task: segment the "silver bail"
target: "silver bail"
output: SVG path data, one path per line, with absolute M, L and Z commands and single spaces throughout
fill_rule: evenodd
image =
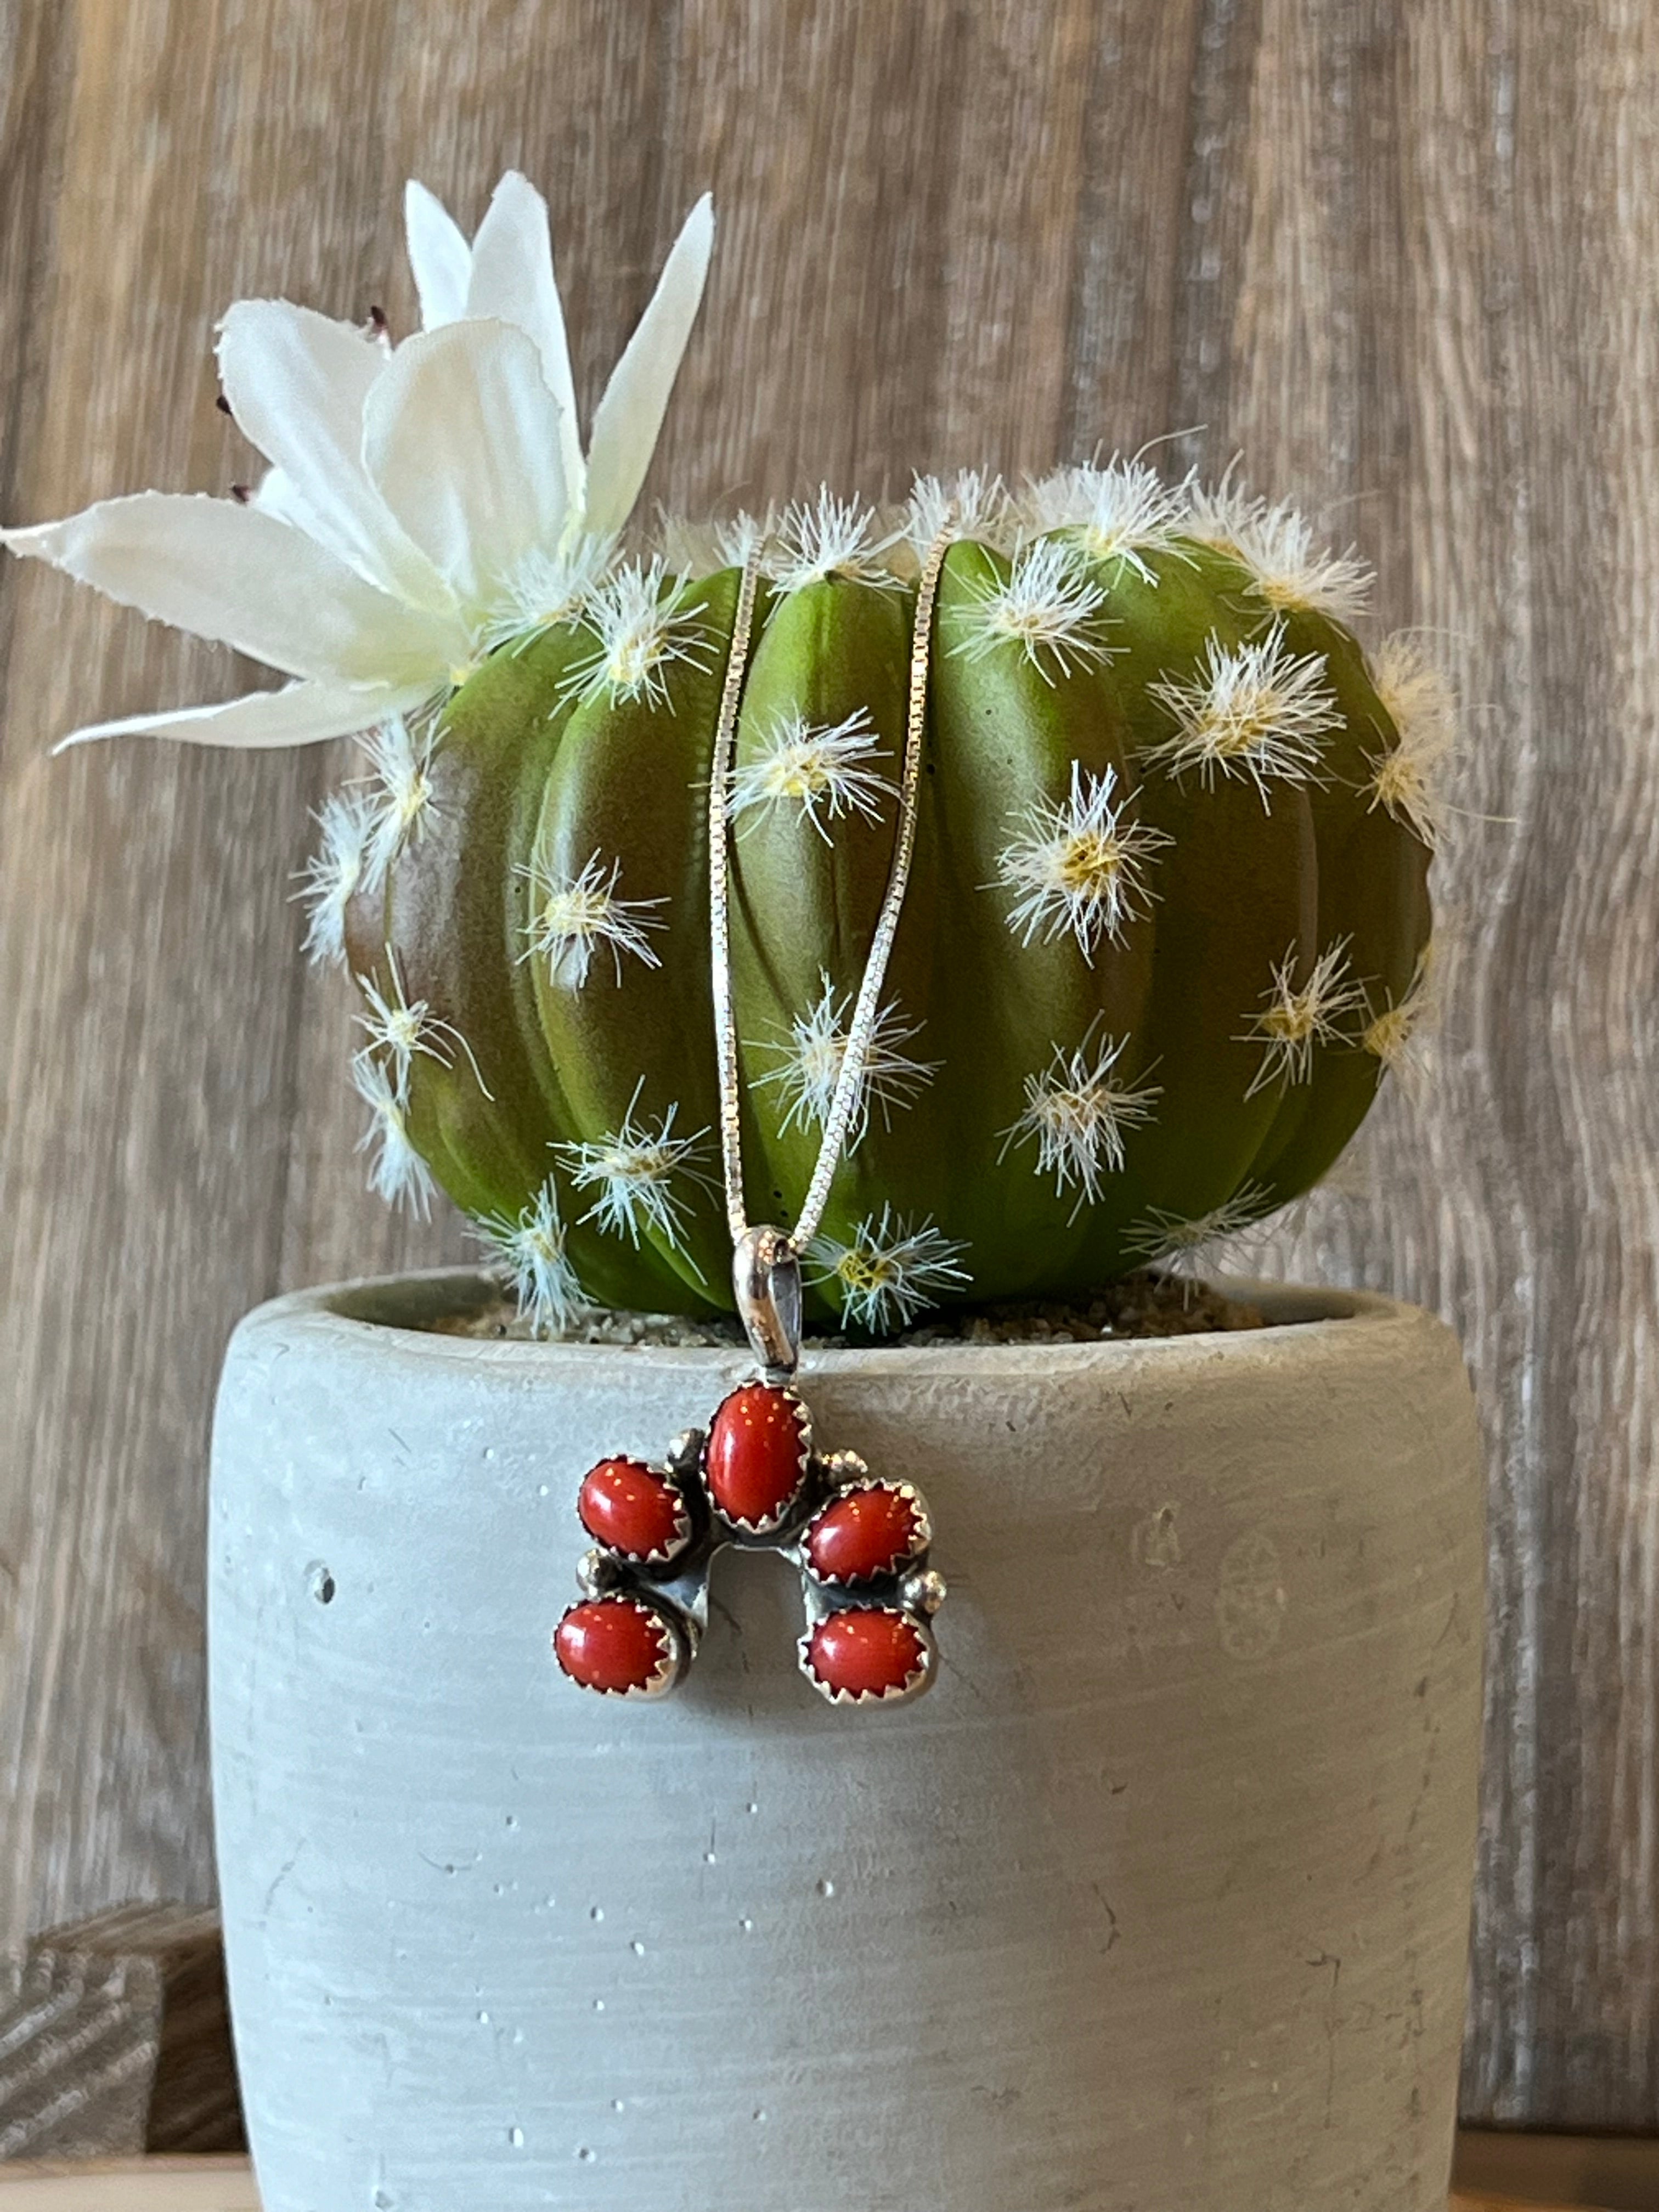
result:
M 799 1358 L 802 1290 L 799 1255 L 787 1236 L 775 1227 L 762 1225 L 749 1229 L 734 1248 L 732 1280 L 737 1310 L 756 1355 L 766 1370 L 785 1376 L 793 1374 Z

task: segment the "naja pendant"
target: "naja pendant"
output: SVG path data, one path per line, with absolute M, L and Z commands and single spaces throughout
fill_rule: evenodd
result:
M 578 1686 L 604 1695 L 651 1699 L 669 1695 L 687 1675 L 707 1624 L 709 1576 L 713 1558 L 726 1546 L 780 1552 L 799 1573 L 805 1621 L 796 1647 L 800 1669 L 823 1698 L 838 1706 L 900 1703 L 927 1689 L 939 1667 L 933 1619 L 946 1595 L 944 1580 L 928 1564 L 933 1529 L 927 1504 L 914 1483 L 874 1474 L 853 1451 L 817 1452 L 811 1412 L 791 1381 L 799 1354 L 798 1284 L 792 1310 L 787 1275 L 793 1255 L 776 1231 L 756 1231 L 739 1246 L 739 1309 L 765 1367 L 721 1400 L 707 1428 L 683 1432 L 659 1462 L 623 1455 L 602 1460 L 587 1472 L 578 1492 L 577 1513 L 592 1545 L 577 1568 L 582 1596 L 564 1613 L 552 1640 L 559 1668 Z M 772 1237 L 783 1249 L 766 1249 L 744 1296 L 745 1248 Z

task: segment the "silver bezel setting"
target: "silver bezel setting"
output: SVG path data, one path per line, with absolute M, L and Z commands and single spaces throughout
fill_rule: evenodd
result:
M 812 1419 L 810 1409 L 793 1387 L 757 1376 L 726 1393 L 711 1419 L 709 1431 L 702 1445 L 699 1475 L 712 1515 L 720 1523 L 744 1538 L 773 1536 L 798 1519 L 812 1462 Z M 744 1390 L 757 1388 L 787 1402 L 795 1420 L 799 1442 L 795 1484 L 776 1513 L 756 1522 L 727 1513 L 719 1504 L 708 1478 L 708 1460 L 715 1423 L 727 1405 Z
M 928 1621 L 902 1606 L 884 1602 L 866 1606 L 855 1605 L 834 1607 L 811 1622 L 797 1642 L 799 1669 L 823 1701 L 838 1707 L 895 1705 L 914 1698 L 931 1686 L 937 1671 L 937 1643 Z M 868 1611 L 899 1616 L 915 1632 L 921 1650 L 917 1663 L 903 1683 L 876 1691 L 853 1691 L 837 1688 L 825 1682 L 813 1669 L 811 1655 L 811 1636 L 824 1622 L 846 1613 Z
M 578 1519 L 596 1548 L 612 1559 L 629 1566 L 665 1566 L 682 1557 L 692 1540 L 694 1527 L 690 1508 L 672 1463 L 675 1453 L 672 1446 L 668 1463 L 648 1462 L 629 1454 L 617 1454 L 596 1463 L 583 1480 L 582 1488 L 600 1466 L 629 1463 L 659 1480 L 675 1498 L 675 1534 L 668 1546 L 643 1553 L 629 1551 L 605 1540 L 582 1519 L 578 1490 Z
M 860 1462 L 861 1474 L 856 1479 L 842 1482 L 812 1513 L 801 1533 L 800 1556 L 803 1572 L 823 1588 L 858 1591 L 909 1573 L 929 1551 L 933 1540 L 932 1521 L 924 1498 L 915 1485 L 906 1480 L 871 1474 Z M 883 1566 L 854 1577 L 828 1574 L 818 1569 L 811 1557 L 811 1537 L 821 1522 L 845 1498 L 876 1490 L 895 1492 L 911 1510 L 915 1534 L 908 1547 Z
M 635 1589 L 623 1587 L 608 1590 L 597 1596 L 585 1596 L 566 1610 L 558 1625 L 560 1628 L 571 1613 L 589 1604 L 627 1604 L 650 1616 L 658 1626 L 664 1646 L 652 1675 L 645 1681 L 617 1688 L 584 1682 L 569 1672 L 557 1647 L 557 1627 L 553 1637 L 554 1657 L 562 1676 L 577 1688 L 592 1695 L 645 1702 L 659 1699 L 668 1694 L 676 1686 L 690 1662 L 690 1638 L 665 1604 Z

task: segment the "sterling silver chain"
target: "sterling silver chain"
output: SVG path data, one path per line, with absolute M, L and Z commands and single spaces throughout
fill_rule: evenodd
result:
M 800 1256 L 817 1235 L 846 1139 L 857 1111 L 872 1042 L 880 1015 L 880 994 L 908 885 L 915 837 L 933 624 L 939 570 L 950 542 L 949 521 L 930 547 L 921 566 L 912 635 L 906 733 L 898 792 L 898 813 L 891 866 L 851 1018 L 813 1171 L 793 1231 L 750 1224 L 744 1207 L 738 1044 L 732 998 L 729 906 L 731 778 L 736 727 L 750 652 L 762 548 L 752 549 L 744 562 L 716 728 L 708 811 L 712 970 L 725 1197 L 734 1252 L 733 1282 L 738 1310 L 756 1352 L 769 1372 L 792 1373 L 799 1358 Z

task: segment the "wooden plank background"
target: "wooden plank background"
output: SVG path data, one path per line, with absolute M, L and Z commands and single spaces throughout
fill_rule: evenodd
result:
M 1418 1109 L 1389 1103 L 1345 1181 L 1268 1248 L 1268 1265 L 1389 1287 L 1440 1308 L 1462 1330 L 1481 1390 L 1492 1466 L 1489 1753 L 1465 2102 L 1473 2117 L 1586 2126 L 1659 2127 L 1659 1483 L 1656 1479 L 1659 682 L 1659 14 L 1648 0 L 0 0 L 0 511 L 36 520 L 118 488 L 223 488 L 251 464 L 212 404 L 211 323 L 233 295 L 274 292 L 410 325 L 396 205 L 414 172 L 475 221 L 501 167 L 521 164 L 550 193 L 585 393 L 614 356 L 683 210 L 712 183 L 723 221 L 714 276 L 653 487 L 673 501 L 902 485 L 910 469 L 980 461 L 1012 471 L 1175 432 L 1174 459 L 1249 464 L 1376 556 L 1382 617 L 1428 629 L 1467 702 L 1470 750 L 1439 896 L 1455 949 L 1436 1081 Z M 135 744 L 49 763 L 46 742 L 77 718 L 238 689 L 247 673 L 35 572 L 0 578 L 4 712 L 0 750 L 0 1943 L 127 1894 L 209 1894 L 202 1642 L 203 1463 L 215 1366 L 235 1315 L 281 1285 L 463 1252 L 453 1220 L 413 1230 L 362 1192 L 341 991 L 301 971 L 289 880 L 334 763 L 318 753 L 240 761 Z

